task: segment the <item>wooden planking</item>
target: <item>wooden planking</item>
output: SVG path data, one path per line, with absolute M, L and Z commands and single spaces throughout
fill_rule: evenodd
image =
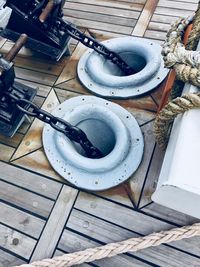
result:
M 2 48 L 6 41 L 6 39 L 1 37 L 0 38 L 0 48 Z
M 8 139 L 8 138 L 0 134 L 0 140 L 2 144 L 12 146 L 10 147 L 17 148 L 24 136 L 21 133 L 17 132 L 13 137 Z
M 98 0 L 94 2 L 93 0 L 81 1 L 83 0 L 71 1 L 72 0 L 65 2 L 64 10 L 65 12 L 65 9 L 72 9 L 89 12 L 93 12 L 99 14 L 105 14 L 115 16 L 129 17 L 133 17 L 134 11 L 138 12 L 142 11 L 143 5 L 141 4 L 136 4 L 128 2 L 110 1 L 100 1 Z
M 25 210 L 36 214 L 45 218 L 47 218 L 49 215 L 54 204 L 54 202 L 53 201 L 46 198 L 40 196 L 16 186 L 14 186 L 3 181 L 0 181 L 0 192 L 1 200 L 21 208 Z
M 147 30 L 144 36 L 146 37 L 146 38 L 159 40 L 164 41 L 166 37 L 166 32 L 159 32 L 151 30 Z
M 126 1 L 94 1 L 83 1 L 77 0 L 79 1 L 67 1 L 65 5 L 64 11 L 65 19 L 79 26 L 84 26 L 86 28 L 98 30 L 102 30 L 106 32 L 109 31 L 115 33 L 127 34 L 131 34 L 131 32 L 136 23 L 136 21 L 140 15 L 144 5 L 144 2 L 135 3 Z
M 128 228 L 128 229 L 145 235 L 156 231 L 168 229 L 170 228 L 170 225 L 164 222 L 137 212 L 132 209 L 126 208 L 119 205 L 97 197 L 81 192 L 75 204 L 75 208 L 76 208 L 92 215 L 106 220 L 123 227 Z
M 174 9 L 172 8 L 177 8 L 183 10 L 187 10 L 192 11 L 196 10 L 197 6 L 197 2 L 195 3 L 190 2 L 186 2 L 182 3 L 184 2 L 175 1 L 163 0 L 159 0 L 159 6 L 161 7 L 170 8 Z
M 11 147 L 4 145 L 0 143 L 0 160 L 2 160 L 8 162 L 12 156 L 15 150 L 13 147 Z
M 60 242 L 59 241 L 58 248 L 60 249 L 64 252 L 73 252 L 83 250 L 89 248 L 95 247 L 100 245 L 101 243 L 97 241 L 96 242 L 92 240 L 88 237 L 77 234 L 67 230 L 65 230 L 62 235 Z M 116 267 L 126 266 L 127 267 L 137 267 L 141 266 L 145 267 L 150 265 L 145 263 L 134 258 L 130 257 L 126 255 L 121 255 L 111 258 L 101 259 L 103 260 L 94 261 L 93 264 L 103 267 L 111 266 Z
M 106 199 L 111 200 L 118 203 L 131 207 L 133 207 L 133 204 L 130 198 L 129 197 L 129 192 L 128 192 L 126 184 L 123 184 L 111 189 L 105 191 L 96 193 L 97 195 L 105 198 Z
M 88 240 L 91 236 L 95 241 L 96 240 L 102 243 L 106 243 L 117 242 L 128 239 L 134 237 L 139 237 L 140 235 L 129 231 L 120 227 L 92 216 L 79 211 L 73 210 L 73 211 L 67 224 L 67 228 L 68 230 L 65 234 L 65 242 L 68 237 L 69 230 L 73 230 L 75 232 L 88 237 Z M 128 253 L 139 258 L 137 259 L 142 259 L 153 264 L 161 266 L 187 266 L 189 260 L 193 260 L 193 257 L 188 257 L 187 253 L 182 253 L 171 247 L 163 246 L 158 246 L 160 247 L 146 249 L 142 251 L 135 253 Z M 198 246 L 199 238 L 195 240 L 193 239 L 190 244 L 191 248 L 188 249 L 189 245 L 185 241 L 184 247 L 185 251 L 191 251 L 198 256 L 200 251 Z M 194 260 L 194 262 L 198 263 L 199 259 Z
M 139 206 L 140 208 L 150 203 L 151 201 L 151 197 L 156 188 L 162 164 L 164 158 L 165 152 L 164 150 L 158 147 L 158 145 L 157 145 L 153 154 L 153 156 L 151 160 L 151 162 L 147 175 L 143 188 L 141 191 Z
M 156 22 L 161 24 L 162 27 L 162 24 L 166 24 L 170 25 L 176 21 L 179 18 L 177 13 L 177 16 L 170 16 L 166 14 L 164 15 L 153 14 L 151 21 L 152 22 Z
M 170 24 L 174 23 L 179 17 L 186 17 L 192 15 L 195 10 L 196 12 L 197 6 L 197 1 L 183 1 L 159 0 L 158 4 L 155 10 L 151 20 L 147 29 L 144 36 L 152 39 L 164 41 L 168 30 L 170 28 Z
M 25 261 L 20 259 L 16 256 L 14 256 L 6 252 L 1 249 L 0 250 L 0 267 L 9 267 L 18 266 L 26 263 Z
M 146 124 L 141 128 L 141 129 L 143 133 L 145 146 L 144 147 L 144 152 L 143 159 L 139 167 L 135 173 L 130 179 L 129 181 L 129 185 L 131 193 L 132 198 L 136 206 L 138 206 L 140 198 L 141 190 L 142 190 L 150 163 L 154 148 L 155 144 L 155 142 L 153 134 L 153 122 Z
M 38 71 L 34 71 L 20 68 L 19 67 L 15 67 L 15 69 L 16 77 L 20 79 L 25 80 L 31 81 L 35 83 L 38 83 L 50 86 L 54 86 L 53 85 L 58 77 L 53 75 L 47 74 L 45 74 Z
M 150 96 L 141 96 L 140 98 L 124 100 L 115 100 L 113 99 L 112 101 L 126 108 L 131 112 L 131 110 L 136 110 L 141 113 L 145 114 L 146 110 L 147 111 L 151 111 L 155 112 L 157 110 L 157 106 Z M 62 102 L 67 99 L 68 99 L 70 94 L 72 95 L 74 93 L 70 93 L 70 91 L 81 94 L 88 95 L 92 93 L 90 92 L 78 84 L 76 79 L 72 79 L 72 80 L 66 82 L 58 85 L 58 87 L 62 87 L 62 89 L 58 88 L 55 89 L 56 92 L 60 102 Z M 72 85 L 71 89 L 67 90 L 66 89 L 66 88 L 70 88 L 70 85 Z M 150 116 L 155 116 L 151 113 L 152 115 Z M 144 114 L 144 119 L 145 117 L 145 115 Z
M 150 22 L 149 25 L 148 29 L 152 31 L 161 31 L 166 32 L 170 29 L 170 25 L 168 24 L 166 24 L 158 22 Z
M 63 186 L 62 190 L 58 198 L 46 225 L 37 245 L 32 256 L 31 257 L 31 261 L 34 261 L 39 260 L 45 258 L 52 257 L 53 255 L 54 250 L 58 241 L 62 231 L 66 223 L 66 221 L 69 215 L 75 200 L 78 193 L 78 191 L 74 189 L 67 186 Z
M 104 31 L 108 30 L 113 32 L 116 33 L 120 33 L 127 34 L 127 35 L 131 34 L 132 30 L 132 25 L 129 27 L 121 25 L 109 24 L 109 28 L 108 25 L 108 24 L 104 22 L 100 22 L 92 21 L 84 19 L 78 19 L 70 17 L 71 18 L 67 18 L 68 21 L 77 25 L 78 26 L 82 26 L 83 24 L 85 28 L 102 30 Z
M 141 11 L 143 7 L 144 1 L 142 3 L 137 1 L 125 1 L 107 0 L 108 1 L 102 0 L 96 0 L 95 2 L 92 0 L 68 0 L 65 4 L 64 8 L 70 8 L 70 4 L 73 4 L 73 2 L 76 7 L 77 3 L 87 4 L 91 5 L 91 9 L 92 8 L 92 6 L 95 11 L 98 6 L 103 7 L 108 7 L 112 9 L 114 9 L 113 8 L 122 10 L 120 9 L 136 10 Z
M 13 166 L 0 162 L 0 167 L 1 171 L 0 176 L 0 180 L 11 183 L 25 189 L 27 188 L 28 189 L 35 193 L 42 195 L 48 198 L 50 198 L 56 200 L 61 188 L 61 185 L 51 180 L 35 174 Z M 31 187 L 30 189 L 30 185 L 31 183 Z
M 85 46 L 80 43 L 79 43 L 76 48 L 73 54 L 68 61 L 58 79 L 57 80 L 55 85 L 57 85 L 61 83 L 66 82 L 68 80 L 70 80 L 76 77 L 77 73 L 76 72 L 77 63 L 80 58 L 82 55 L 87 49 Z
M 39 238 L 45 223 L 45 221 L 36 217 L 26 213 L 9 205 L 3 204 L 5 203 L 0 203 L 0 223 L 5 224 L 9 227 L 14 228 L 34 238 Z
M 140 37 L 144 36 L 145 32 L 153 14 L 158 3 L 158 0 L 147 0 L 145 5 L 140 16 L 134 29 L 132 33 L 132 35 L 136 36 L 140 36 Z
M 183 2 L 186 3 L 184 2 L 189 3 L 187 2 L 192 3 L 198 4 L 199 0 L 188 0 L 190 1 L 186 0 L 176 0 L 179 2 Z M 168 0 L 171 1 L 175 1 L 173 0 Z
M 12 163 L 18 166 L 20 166 L 28 170 L 29 170 L 33 171 L 39 175 L 44 175 L 48 177 L 54 178 L 54 179 L 59 181 L 64 182 L 64 179 L 59 176 L 53 169 L 47 159 L 43 150 L 44 149 L 39 149 L 35 151 L 26 155 L 26 156 L 21 157 L 18 159 L 14 161 L 12 161 Z
M 87 20 L 93 21 L 97 21 L 99 22 L 103 21 L 106 23 L 113 24 L 130 27 L 131 26 L 135 26 L 137 20 L 131 17 L 129 18 L 128 16 L 128 18 L 120 16 L 108 16 L 104 14 L 95 13 L 91 13 L 83 11 L 70 9 L 65 9 L 64 12 L 64 16 L 65 14 L 66 18 L 70 17 L 74 18 L 78 17 L 79 19 L 83 19 L 87 18 Z
M 15 164 L 34 171 L 38 172 L 40 174 L 46 175 L 64 183 L 68 182 L 65 180 L 57 174 L 55 172 L 51 167 L 47 159 L 46 158 L 43 150 L 38 150 L 25 156 L 13 162 Z M 132 207 L 133 205 L 129 197 L 128 196 L 126 186 L 122 185 L 113 189 L 98 193 L 98 195 L 99 195 L 110 200 Z
M 155 11 L 155 14 L 164 15 L 166 14 L 170 16 L 177 16 L 177 13 L 179 17 L 183 17 L 181 16 L 186 17 L 191 15 L 194 13 L 190 10 L 187 10 L 175 8 L 170 8 L 158 6 Z
M 35 240 L 31 238 L 12 229 L 0 224 L 0 247 L 9 251 L 11 251 L 16 254 L 24 258 L 25 259 L 29 259 L 34 248 L 36 244 L 36 240 Z
M 191 225 L 191 224 L 199 222 L 199 220 L 195 218 L 182 213 L 176 211 L 163 206 L 159 205 L 155 203 L 150 203 L 152 204 L 146 206 L 141 210 L 144 211 L 147 215 L 151 215 L 164 220 L 169 221 L 178 225 L 184 226 L 185 225 Z
M 85 193 L 81 193 L 78 198 L 75 207 L 79 210 L 83 211 L 92 216 L 98 217 L 99 219 L 104 220 L 113 224 L 117 226 L 122 227 L 133 232 L 141 235 L 145 235 L 162 230 L 174 228 L 174 225 L 171 223 L 163 221 L 158 218 L 149 216 L 143 213 L 141 213 L 132 209 L 128 209 L 119 205 L 115 203 L 112 203 L 102 199 L 99 199 Z M 188 252 L 195 255 L 200 256 L 200 250 L 199 246 L 200 238 L 198 237 L 191 241 L 190 247 L 188 244 L 188 240 L 183 240 L 171 243 L 171 247 L 182 250 L 186 253 Z M 171 252 L 167 252 L 167 248 L 163 249 L 160 247 L 156 249 L 161 251 L 164 258 L 165 250 L 167 254 Z M 188 265 L 188 259 L 191 258 L 187 255 L 185 255 L 185 261 Z M 176 257 L 176 253 L 178 255 L 176 259 L 180 258 L 180 254 L 176 251 L 173 257 Z M 103 236 L 102 231 L 99 234 Z M 143 251 L 141 251 L 142 255 L 144 255 Z M 152 253 L 156 255 L 156 252 Z M 157 256 L 159 257 L 159 252 Z M 125 240 L 127 237 L 124 237 Z

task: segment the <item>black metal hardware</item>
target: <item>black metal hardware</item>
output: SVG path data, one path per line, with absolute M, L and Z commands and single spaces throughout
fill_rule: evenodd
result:
M 15 41 L 21 33 L 26 33 L 29 37 L 26 46 L 33 49 L 48 55 L 54 59 L 59 60 L 64 53 L 66 52 L 68 43 L 70 36 L 84 44 L 86 46 L 93 49 L 100 54 L 115 64 L 127 75 L 130 75 L 136 72 L 123 60 L 123 58 L 115 52 L 110 50 L 104 45 L 93 38 L 84 34 L 73 24 L 63 20 L 63 15 L 62 10 L 65 0 L 7 0 L 5 6 L 10 7 L 13 11 L 7 27 L 2 31 L 1 35 Z
M 66 136 L 72 141 L 79 143 L 85 152 L 87 157 L 92 158 L 100 158 L 103 156 L 99 149 L 93 146 L 91 142 L 88 139 L 86 134 L 79 128 L 75 126 L 73 126 L 69 123 L 62 119 L 54 116 L 48 112 L 41 109 L 35 104 L 32 102 L 26 99 L 21 98 L 17 96 L 12 93 L 7 92 L 6 94 L 9 98 L 15 105 L 18 110 L 24 114 L 25 114 L 29 116 L 34 117 L 48 124 L 57 131 L 58 131 L 62 133 Z
M 6 136 L 10 137 L 14 135 L 17 130 L 20 126 L 24 119 L 24 115 L 22 111 L 16 110 L 15 105 L 11 100 L 6 94 L 7 92 L 12 94 L 17 97 L 25 99 L 28 101 L 32 100 L 36 94 L 36 90 L 34 89 L 19 83 L 15 81 L 15 76 L 14 67 L 12 62 L 10 62 L 16 55 L 26 39 L 24 34 L 4 59 L 0 54 L 0 133 Z M 22 107 L 27 108 L 28 106 L 25 102 Z
M 54 129 L 64 134 L 72 141 L 79 143 L 84 150 L 87 157 L 92 158 L 100 158 L 103 156 L 99 149 L 93 146 L 83 131 L 77 127 L 73 126 L 64 120 L 54 116 L 47 112 L 41 109 L 35 104 L 32 101 L 36 93 L 36 90 L 22 84 L 15 82 L 15 75 L 13 63 L 9 61 L 14 59 L 18 52 L 26 41 L 27 36 L 23 33 L 16 43 L 5 58 L 0 57 L 0 133 L 12 137 L 16 131 L 23 121 L 25 115 L 35 117 L 44 122 L 51 125 Z

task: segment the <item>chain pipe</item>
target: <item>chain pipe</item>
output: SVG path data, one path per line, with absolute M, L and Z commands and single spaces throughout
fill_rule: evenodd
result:
M 38 119 L 48 124 L 57 131 L 58 131 L 66 135 L 70 140 L 80 144 L 83 149 L 88 157 L 91 158 L 100 158 L 103 156 L 99 149 L 93 146 L 93 145 L 88 139 L 86 134 L 79 128 L 75 126 L 74 126 L 62 119 L 54 116 L 48 112 L 41 109 L 35 104 L 29 100 L 23 99 L 18 98 L 12 94 L 8 92 L 5 94 L 10 97 L 10 98 L 16 105 L 17 109 L 18 109 L 25 114 Z
M 113 63 L 117 65 L 126 75 L 131 75 L 135 73 L 135 70 L 126 63 L 121 57 L 121 56 L 107 48 L 106 46 L 97 41 L 93 38 L 86 35 L 78 29 L 77 30 L 76 26 L 68 22 L 61 20 L 60 21 L 60 27 L 61 31 L 67 32 L 71 37 L 82 43 L 86 46 L 92 49 L 109 60 Z

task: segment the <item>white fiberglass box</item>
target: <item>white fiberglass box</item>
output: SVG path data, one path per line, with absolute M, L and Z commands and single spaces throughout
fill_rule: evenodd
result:
M 156 191 L 152 196 L 152 200 L 157 203 L 195 217 L 200 218 L 200 109 L 193 109 L 178 117 L 175 121 L 171 133 L 170 138 L 164 159 Z M 187 84 L 185 84 L 184 93 L 195 92 L 199 90 L 197 87 Z M 198 49 L 199 51 L 200 46 L 199 44 Z

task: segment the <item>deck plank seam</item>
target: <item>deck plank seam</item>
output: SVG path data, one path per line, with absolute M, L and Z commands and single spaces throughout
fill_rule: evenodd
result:
M 1 250 L 19 259 L 27 263 L 28 263 L 28 260 L 25 258 L 7 249 L 1 246 L 0 245 L 0 250 Z
M 62 237 L 64 231 L 66 227 L 68 221 L 74 208 L 76 202 L 79 196 L 80 192 L 80 190 L 78 190 L 78 192 L 74 202 L 72 206 L 67 219 L 61 232 L 56 245 L 53 251 L 52 255 L 54 255 L 60 241 Z
M 33 191 L 30 189 L 19 185 L 11 182 L 9 181 L 7 181 L 2 178 L 0 178 L 0 182 L 1 181 L 8 184 L 13 186 L 24 190 L 29 192 L 33 194 L 49 200 L 55 202 L 56 200 L 56 198 L 51 198 L 42 194 L 43 193 L 40 193 Z
M 63 185 L 63 186 L 59 194 L 54 206 L 43 230 L 43 232 L 38 240 L 37 244 L 34 249 L 29 260 L 33 261 L 38 260 L 41 256 L 46 258 L 47 257 L 52 257 L 55 251 L 55 247 L 57 247 L 58 241 L 65 228 L 66 222 L 70 216 L 71 212 L 79 194 L 79 192 L 76 188 L 76 190 L 69 186 Z M 47 230 L 55 231 L 59 231 L 55 241 L 55 235 L 54 238 L 53 243 L 55 243 L 53 247 L 49 245 L 49 248 L 47 245 L 47 252 L 46 250 L 40 251 L 42 245 L 46 245 L 46 241 L 45 238 L 47 238 Z M 54 220 L 53 216 L 53 215 L 57 213 L 58 217 L 64 216 L 64 219 L 66 215 L 66 220 L 61 222 L 62 226 L 61 230 L 60 228 L 59 230 L 60 226 L 54 224 Z M 69 202 L 69 198 L 67 204 L 65 199 L 64 198 L 64 192 L 66 195 L 66 191 L 70 188 L 71 192 L 68 192 L 73 199 L 71 204 Z M 58 209 L 58 203 L 62 205 Z M 51 229 L 52 226 L 56 228 L 58 229 Z M 64 214 L 59 213 L 62 211 Z M 51 240 L 47 240 L 48 243 Z M 68 207 L 69 204 L 72 206 Z M 44 243 L 45 240 L 45 244 Z
M 137 209 L 141 210 L 140 209 L 140 204 L 143 193 L 145 186 L 145 185 L 147 181 L 148 176 L 151 165 L 155 151 L 156 147 L 156 143 L 155 142 L 154 146 L 150 160 L 148 166 L 147 171 L 145 175 L 145 177 L 140 193 L 139 199 L 137 205 Z
M 93 214 L 91 214 L 89 213 L 76 208 L 73 208 L 78 211 L 86 214 L 97 219 L 120 228 L 130 232 L 139 236 L 145 236 L 145 235 L 139 232 L 135 231 L 132 230 L 117 224 L 104 219 Z M 65 229 L 82 236 L 92 241 L 102 243 L 102 245 L 107 244 L 95 238 L 93 238 L 89 236 L 88 235 L 73 229 L 67 226 L 66 225 Z M 187 255 L 200 259 L 200 255 L 194 254 L 187 251 L 183 249 L 177 247 L 173 245 L 167 244 L 163 244 L 160 246 L 166 246 L 171 248 L 177 251 L 179 251 Z M 176 224 L 172 222 L 165 220 L 161 219 L 163 218 L 158 218 L 147 213 L 142 213 L 145 214 L 147 216 L 152 217 L 159 220 L 172 225 L 174 227 L 181 227 L 181 225 Z M 141 213 L 140 212 L 139 209 L 137 212 Z
M 71 227 L 66 227 L 65 229 L 70 231 L 87 239 L 93 241 L 98 244 L 101 245 L 105 245 L 108 243 L 104 242 L 103 242 L 95 238 L 91 238 L 93 237 L 87 235 L 83 233 L 70 228 Z M 124 253 L 121 255 L 126 255 L 130 257 L 138 260 L 149 265 L 149 266 L 156 267 L 160 267 L 160 266 L 155 264 L 151 262 L 141 258 L 141 257 L 131 254 L 133 253 L 126 252 L 128 253 Z M 59 248 L 59 244 L 57 249 L 61 250 L 66 253 L 70 253 L 67 251 L 65 251 Z
M 24 212 L 31 215 L 36 217 L 42 220 L 46 221 L 47 219 L 47 218 L 32 211 L 30 211 L 20 206 L 14 204 L 6 200 L 2 200 L 1 198 L 1 202 L 14 208 Z
M 2 225 L 19 233 L 26 236 L 27 237 L 28 237 L 35 240 L 36 242 L 38 239 L 20 230 L 15 228 L 0 221 L 0 225 Z
M 41 232 L 39 236 L 32 252 L 30 256 L 29 261 L 30 261 L 38 244 L 39 241 L 44 231 L 48 221 L 50 217 L 55 206 L 56 202 L 58 199 L 64 186 L 65 185 L 62 185 L 56 199 L 52 208 L 47 219 L 46 220 Z

